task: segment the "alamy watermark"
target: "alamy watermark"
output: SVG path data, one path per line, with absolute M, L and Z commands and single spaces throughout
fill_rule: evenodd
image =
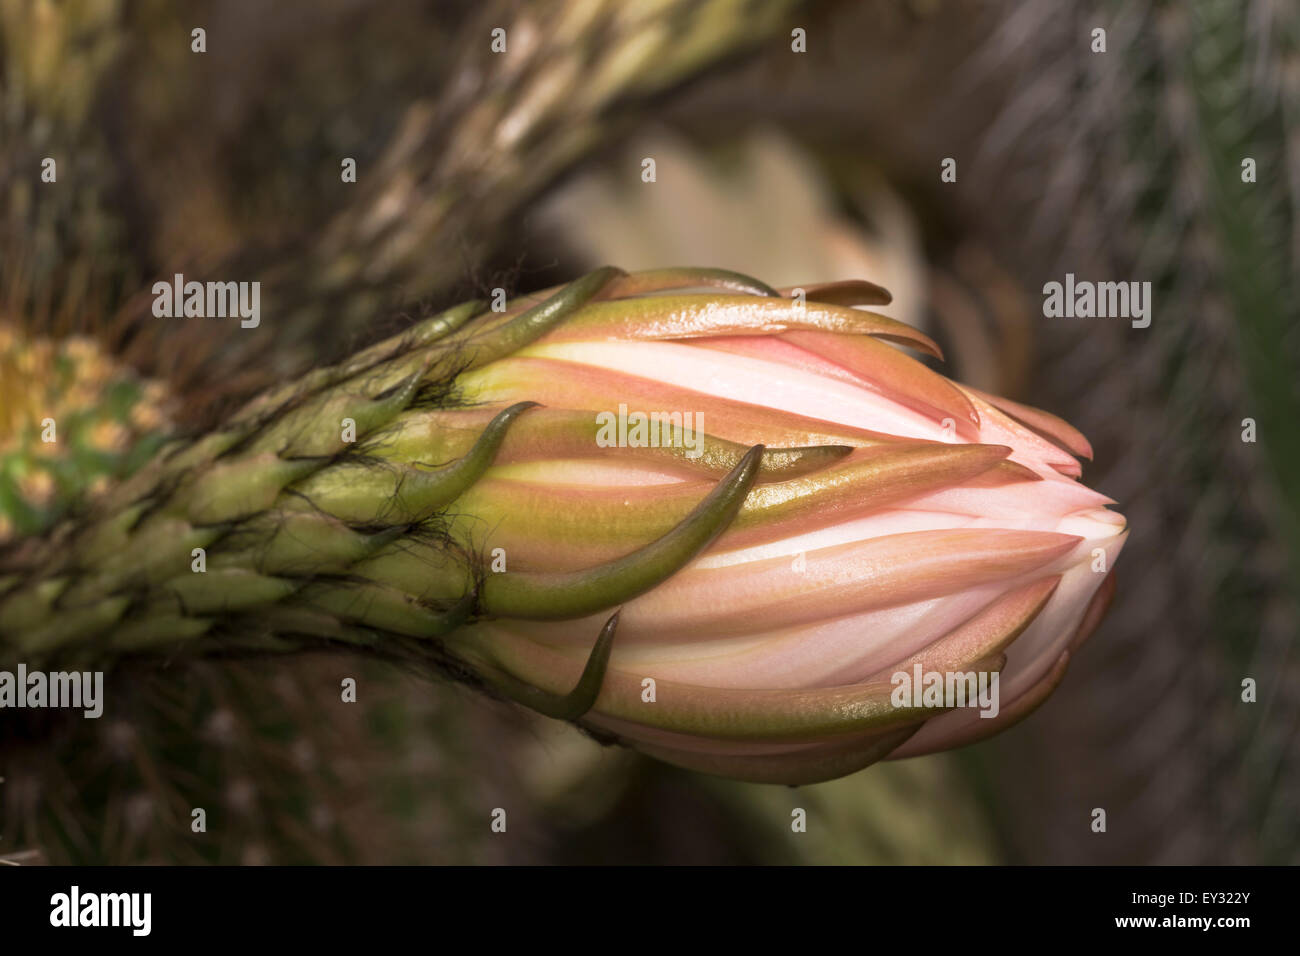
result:
M 1148 281 L 1095 282 L 1075 279 L 1074 273 L 1067 273 L 1064 283 L 1051 281 L 1043 286 L 1044 301 L 1042 314 L 1049 318 L 1130 318 L 1132 328 L 1147 328 L 1151 321 L 1152 283 Z
M 176 273 L 173 282 L 158 281 L 151 287 L 154 295 L 153 314 L 157 317 L 240 317 L 241 328 L 256 328 L 260 323 L 260 281 L 226 282 L 186 282 L 182 274 Z
M 68 893 L 56 893 L 51 896 L 50 925 L 57 928 L 96 927 L 117 927 L 130 928 L 134 936 L 148 936 L 151 931 L 152 894 L 148 892 L 98 893 L 81 891 L 79 885 L 72 885 Z
M 596 414 L 596 423 L 600 426 L 595 440 L 599 447 L 623 447 L 640 448 L 678 447 L 686 449 L 686 456 L 691 459 L 699 457 L 703 451 L 702 413 L 682 412 L 629 412 L 626 403 L 619 403 L 617 414 L 607 411 Z
M 28 671 L 26 664 L 18 663 L 16 672 L 0 670 L 0 708 L 63 708 L 82 709 L 84 718 L 98 719 L 103 713 L 103 672 L 58 672 Z
M 922 671 L 921 663 L 915 663 L 912 673 L 897 670 L 892 676 L 891 704 L 896 708 L 913 707 L 940 708 L 979 707 L 981 718 L 995 718 L 1000 711 L 999 694 L 1000 674 L 996 671 Z

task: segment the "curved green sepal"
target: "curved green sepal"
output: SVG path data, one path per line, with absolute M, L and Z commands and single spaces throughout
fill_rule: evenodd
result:
M 622 270 L 609 265 L 596 270 L 570 283 L 542 302 L 500 326 L 464 340 L 457 345 L 463 356 L 462 371 L 480 367 L 514 352 L 530 344 L 574 314 L 612 281 L 627 274 Z
M 485 429 L 468 453 L 459 460 L 437 469 L 424 469 L 409 465 L 399 466 L 346 462 L 310 477 L 294 489 L 314 507 L 343 521 L 362 524 L 382 522 L 394 525 L 418 521 L 453 501 L 475 482 L 491 465 L 511 423 L 525 411 L 536 406 L 536 402 L 519 402 L 500 412 Z
M 602 457 L 643 460 L 686 473 L 719 479 L 733 469 L 749 450 L 750 444 L 731 441 L 697 430 L 690 448 L 684 440 L 654 445 L 611 441 L 609 420 L 599 413 L 568 408 L 543 408 L 513 426 L 495 461 L 496 468 L 541 460 Z M 494 413 L 488 407 L 463 409 L 417 409 L 404 414 L 391 428 L 386 429 L 358 448 L 359 455 L 374 455 L 394 463 L 412 464 L 427 460 L 447 460 L 463 456 L 472 446 Z M 823 443 L 788 447 L 766 447 L 758 482 L 784 481 L 822 470 L 850 454 L 854 446 L 841 443 Z
M 770 336 L 778 332 L 819 331 L 848 335 L 866 335 L 895 342 L 942 359 L 941 351 L 933 339 L 909 325 L 874 312 L 816 302 L 793 303 L 789 299 L 726 294 L 678 293 L 590 303 L 581 313 L 547 339 L 551 343 L 586 341 L 597 339 L 650 340 L 709 338 L 721 336 Z
M 255 438 L 250 447 L 251 453 L 270 452 L 284 458 L 322 458 L 332 456 L 346 449 L 351 442 L 344 436 L 344 419 L 351 420 L 354 432 L 351 441 L 356 441 L 388 423 L 409 406 L 431 363 L 431 358 L 423 357 L 419 367 L 383 397 L 373 398 L 351 391 L 341 394 L 327 393 L 289 411 Z
M 472 300 L 457 305 L 418 323 L 407 330 L 376 343 L 337 365 L 315 369 L 299 379 L 256 397 L 241 409 L 235 417 L 235 422 L 246 423 L 267 415 L 299 398 L 304 399 L 321 390 L 364 372 L 402 352 L 418 349 L 458 330 L 467 322 L 484 311 L 485 303 L 480 300 Z
M 489 679 L 500 690 L 513 700 L 545 716 L 566 721 L 577 721 L 590 711 L 599 696 L 604 679 L 621 611 L 616 611 L 605 623 L 594 645 L 578 682 L 570 692 L 562 695 L 554 694 L 524 682 L 503 671 L 494 671 Z
M 893 296 L 886 288 L 865 280 L 843 280 L 841 281 L 814 284 L 802 287 L 791 287 L 780 290 L 778 294 L 788 298 L 792 296 L 796 288 L 802 288 L 806 300 L 845 306 L 883 306 L 891 304 Z
M 455 306 L 420 322 L 401 332 L 366 348 L 339 366 L 337 381 L 368 371 L 376 365 L 407 351 L 412 351 L 431 344 L 460 329 L 470 320 L 486 311 L 487 305 L 483 300 L 471 300 Z
M 606 291 L 609 297 L 631 296 L 663 291 L 704 287 L 724 289 L 738 293 L 770 297 L 777 297 L 780 293 L 756 278 L 738 272 L 718 268 L 674 267 L 661 269 L 639 271 L 615 280 Z
M 399 527 L 368 534 L 354 530 L 335 518 L 313 511 L 296 511 L 283 509 L 260 514 L 239 525 L 223 540 L 221 550 L 212 556 L 209 568 L 251 568 L 265 574 L 292 576 L 309 576 L 332 573 L 341 574 L 401 536 L 404 529 Z
M 494 574 L 484 580 L 479 607 L 487 615 L 539 620 L 577 618 L 623 603 L 657 586 L 702 552 L 732 521 L 746 499 L 761 466 L 764 445 L 755 445 L 728 476 L 680 523 L 660 539 L 620 559 L 592 568 L 562 573 L 530 572 Z

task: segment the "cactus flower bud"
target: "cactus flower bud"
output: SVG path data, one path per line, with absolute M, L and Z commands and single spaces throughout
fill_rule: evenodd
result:
M 754 781 L 804 783 L 845 775 L 880 759 L 927 753 L 984 738 L 1024 716 L 1057 685 L 1073 652 L 1104 613 L 1126 522 L 1077 478 L 1089 443 L 1060 418 L 952 382 L 903 350 L 938 356 L 925 334 L 864 308 L 889 302 L 888 292 L 862 281 L 778 292 L 744 276 L 712 270 L 665 270 L 629 275 L 608 267 L 497 314 L 470 303 L 256 401 L 219 432 L 167 453 L 119 492 L 73 548 L 50 546 L 40 586 L 29 579 L 0 598 L 3 637 L 33 652 L 99 635 L 130 649 L 329 639 L 377 649 L 429 647 L 444 664 L 500 694 L 682 767 Z M 191 547 L 209 550 L 205 575 L 190 573 Z

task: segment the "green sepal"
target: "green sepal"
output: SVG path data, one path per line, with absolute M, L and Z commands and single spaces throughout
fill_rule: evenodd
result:
M 468 616 L 470 604 L 464 600 L 447 610 L 437 610 L 429 607 L 405 592 L 378 583 L 338 581 L 313 584 L 302 590 L 299 599 L 304 606 L 322 609 L 344 620 L 401 635 L 419 638 L 443 637 L 460 625 Z
M 407 465 L 346 461 L 310 477 L 294 488 L 308 506 L 350 523 L 402 525 L 422 520 L 453 501 L 483 475 L 494 459 L 509 426 L 521 413 L 537 405 L 533 402 L 519 402 L 500 412 L 485 429 L 469 452 L 459 460 L 439 468 L 430 469 Z
M 265 452 L 227 461 L 218 462 L 196 476 L 192 482 L 178 490 L 169 502 L 167 512 L 182 515 L 195 525 L 206 525 L 226 523 L 265 511 L 273 505 L 280 492 L 285 486 L 318 470 L 323 462 L 297 460 L 285 461 L 270 453 Z
M 70 579 L 65 577 L 57 577 L 40 581 L 29 588 L 20 590 L 0 602 L 0 633 L 17 634 L 32 630 L 43 623 L 52 611 L 53 603 L 68 586 Z
M 455 349 L 459 370 L 464 371 L 480 367 L 525 347 L 568 319 L 615 279 L 627 275 L 625 271 L 610 265 L 595 270 L 565 286 L 553 295 L 502 325 L 447 345 Z
M 419 368 L 382 397 L 372 398 L 350 391 L 340 394 L 331 393 L 323 394 L 286 413 L 255 438 L 250 446 L 251 453 L 270 452 L 284 458 L 311 458 L 330 457 L 348 448 L 351 443 L 344 436 L 344 419 L 351 419 L 355 433 L 352 440 L 357 441 L 393 420 L 398 414 L 409 406 L 429 367 L 429 359 L 423 358 Z
M 162 585 L 163 590 L 175 596 L 186 613 L 202 615 L 244 610 L 261 605 L 275 603 L 294 593 L 300 586 L 299 582 L 260 574 L 250 570 L 235 568 L 211 568 L 204 572 L 188 572 L 170 579 Z
M 600 694 L 608 664 L 621 611 L 616 611 L 605 623 L 593 647 L 578 682 L 570 692 L 562 695 L 554 694 L 522 681 L 505 671 L 493 668 L 485 676 L 494 687 L 511 699 L 545 716 L 564 721 L 578 721 L 591 710 Z
M 81 604 L 121 589 L 130 582 L 157 583 L 191 569 L 194 548 L 206 548 L 227 532 L 225 527 L 193 528 L 185 521 L 159 516 L 143 521 L 109 569 L 84 577 L 71 586 L 65 596 L 70 604 Z
M 152 650 L 171 644 L 179 644 L 204 635 L 213 626 L 213 619 L 161 612 L 142 614 L 138 619 L 124 621 L 114 628 L 111 635 L 111 643 L 118 649 L 128 652 Z
M 27 632 L 16 632 L 15 642 L 22 651 L 35 655 L 49 653 L 78 640 L 101 633 L 116 624 L 131 603 L 131 599 L 124 596 L 114 596 L 80 607 L 62 608 L 40 627 Z
M 760 470 L 764 446 L 756 444 L 726 478 L 681 522 L 663 537 L 617 560 L 591 568 L 570 572 L 509 572 L 490 575 L 484 580 L 479 607 L 485 615 L 537 620 L 578 618 L 625 602 L 656 587 L 703 551 L 729 525 L 740 509 Z
M 250 567 L 262 573 L 307 576 L 325 573 L 342 573 L 402 535 L 405 528 L 398 527 L 371 534 L 355 531 L 333 517 L 313 511 L 278 510 L 257 515 L 239 525 L 222 543 L 222 549 L 209 560 L 209 567 Z

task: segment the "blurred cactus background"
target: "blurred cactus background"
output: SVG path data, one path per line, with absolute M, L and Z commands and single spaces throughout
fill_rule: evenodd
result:
M 678 771 L 410 668 L 331 653 L 265 660 L 123 662 L 108 675 L 104 718 L 0 711 L 0 859 L 59 863 L 1300 863 L 1300 30 L 1300 7 L 1288 0 L 1022 0 L 1011 2 L 676 0 L 495 2 L 0 0 L 0 556 L 15 566 L 29 542 L 130 474 L 166 436 L 204 430 L 260 389 L 468 297 L 531 292 L 609 262 L 631 270 L 690 264 L 742 270 L 778 286 L 865 277 L 895 293 L 888 315 L 922 326 L 944 345 L 953 377 L 1046 408 L 1079 426 L 1097 450 L 1084 479 L 1117 500 L 1131 527 L 1114 608 L 1050 701 L 1009 733 L 959 752 L 879 765 L 840 781 L 795 789 L 736 783 Z M 262 324 L 153 317 L 151 284 L 174 275 L 262 281 Z M 1152 282 L 1152 323 L 1042 317 L 1042 287 L 1069 272 L 1083 279 Z M 358 703 L 339 702 L 342 678 L 357 679 Z M 508 811 L 508 833 L 490 831 L 494 808 Z M 42 442 L 43 419 L 58 421 L 58 443 Z M 356 160 L 356 183 L 341 182 L 342 159 Z M 207 832 L 192 832 L 192 809 L 206 809 Z M 1093 808 L 1106 810 L 1107 833 L 1092 832 Z M 791 832 L 794 809 L 807 811 L 807 833 Z M 1242 702 L 1244 679 L 1258 683 L 1258 702 Z M 56 160 L 57 181 L 41 181 L 45 158 Z

